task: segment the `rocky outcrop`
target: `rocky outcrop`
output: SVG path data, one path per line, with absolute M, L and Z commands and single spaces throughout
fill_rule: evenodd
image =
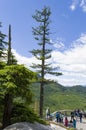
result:
M 51 126 L 47 125 L 40 124 L 36 122 L 34 123 L 20 122 L 22 123 L 16 123 L 5 128 L 4 130 L 52 130 Z

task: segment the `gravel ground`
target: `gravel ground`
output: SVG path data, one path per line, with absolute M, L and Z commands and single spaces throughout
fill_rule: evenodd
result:
M 51 123 L 50 125 L 52 129 L 53 130 L 66 130 L 66 129 L 57 125 Z
M 78 118 L 76 126 L 78 130 L 86 130 L 86 119 L 82 119 L 82 123 L 81 124 L 79 119 Z
M 82 123 L 80 123 L 80 119 L 78 117 L 77 119 L 76 126 L 77 130 L 86 130 L 86 119 L 82 119 Z M 67 119 L 70 120 L 70 117 Z

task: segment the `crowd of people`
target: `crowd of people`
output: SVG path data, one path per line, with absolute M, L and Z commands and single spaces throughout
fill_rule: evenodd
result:
M 76 128 L 77 121 L 80 121 L 80 123 L 82 123 L 82 119 L 83 117 L 86 117 L 84 111 L 78 109 L 78 110 L 71 111 L 70 115 L 67 116 L 67 115 L 65 115 L 62 117 L 62 115 L 61 112 L 58 112 L 56 113 L 56 120 L 58 122 L 64 123 L 64 124 L 66 127 L 73 127 L 73 128 Z M 70 117 L 70 118 L 69 118 Z M 64 118 L 64 119 L 63 118 Z M 64 121 L 63 121 L 64 120 Z
M 67 127 L 71 127 L 76 128 L 77 122 L 77 121 L 81 121 L 79 122 L 82 123 L 82 118 L 85 117 L 86 119 L 86 113 L 85 115 L 84 111 L 78 109 L 73 111 L 72 112 L 71 110 L 70 115 L 64 114 L 61 113 L 63 112 L 58 112 L 58 110 L 55 114 L 55 119 L 57 120 L 54 120 L 58 123 L 61 123 L 65 125 Z M 46 111 L 46 119 L 52 119 L 52 114 L 50 114 L 50 110 L 49 107 Z M 70 118 L 69 119 L 69 117 L 70 117 Z

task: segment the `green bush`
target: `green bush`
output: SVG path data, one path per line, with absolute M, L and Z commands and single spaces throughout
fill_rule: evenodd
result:
M 40 116 L 38 116 L 33 112 L 34 111 L 29 108 L 21 104 L 17 104 L 17 106 L 16 104 L 14 108 L 13 108 L 11 120 L 11 124 L 18 122 L 29 122 L 34 123 L 36 121 L 43 124 L 45 124 L 47 123 L 43 120 L 38 117 Z

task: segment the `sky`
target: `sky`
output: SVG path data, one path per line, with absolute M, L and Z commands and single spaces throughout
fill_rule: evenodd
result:
M 36 23 L 32 17 L 35 13 L 35 10 L 40 10 L 44 8 L 44 6 L 46 6 L 50 7 L 52 13 L 51 14 L 50 18 L 51 22 L 49 28 L 50 26 L 50 31 L 51 33 L 50 38 L 50 42 L 53 43 L 52 48 L 52 54 L 51 52 L 52 57 L 50 61 L 54 67 L 60 67 L 58 71 L 62 72 L 63 75 L 58 77 L 52 76 L 47 76 L 48 78 L 53 79 L 59 83 L 65 86 L 82 85 L 86 85 L 86 34 L 86 0 L 0 0 L 0 22 L 2 22 L 2 28 L 0 28 L 0 31 L 8 35 L 8 28 L 9 24 L 11 24 L 12 34 L 12 50 L 17 59 L 19 64 L 23 64 L 27 67 L 29 68 L 32 63 L 37 62 L 35 58 L 31 55 L 30 51 L 37 48 L 37 43 L 34 39 L 33 35 L 32 34 L 32 27 L 36 27 Z

